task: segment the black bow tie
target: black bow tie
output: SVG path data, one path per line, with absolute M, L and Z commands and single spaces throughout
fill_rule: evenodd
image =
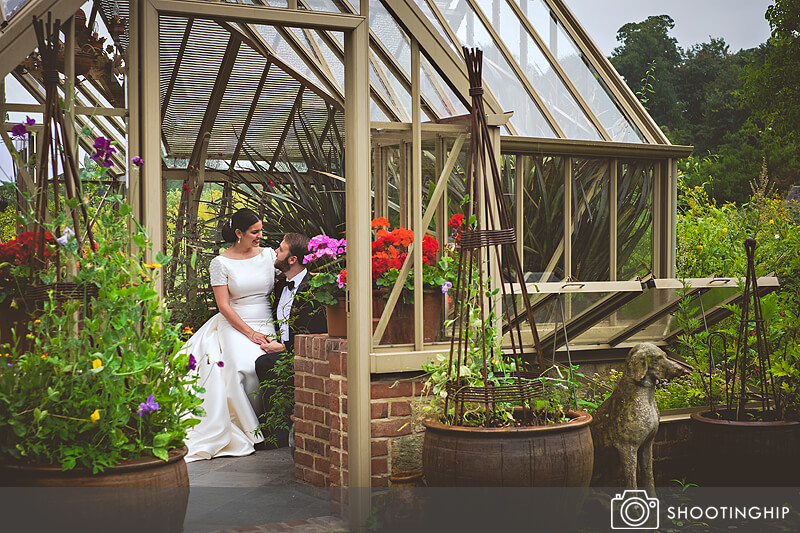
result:
M 286 287 L 291 291 L 293 291 L 295 287 L 295 282 L 293 281 L 288 281 Z

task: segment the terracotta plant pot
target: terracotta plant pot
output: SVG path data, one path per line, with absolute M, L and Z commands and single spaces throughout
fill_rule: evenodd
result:
M 710 410 L 692 414 L 693 447 L 698 459 L 698 483 L 702 486 L 730 486 L 734 487 L 771 486 L 797 486 L 800 481 L 800 460 L 796 451 L 800 448 L 800 422 L 779 420 L 771 421 L 744 421 L 728 420 L 735 417 L 726 410 L 717 410 L 723 416 L 719 419 L 712 418 Z
M 125 461 L 94 476 L 89 470 L 78 468 L 64 472 L 57 466 L 0 465 L 0 486 L 21 487 L 3 493 L 13 495 L 14 503 L 5 502 L 3 523 L 11 531 L 17 530 L 102 531 L 182 531 L 189 497 L 189 479 L 184 457 L 187 451 L 186 447 L 170 451 L 168 462 L 152 457 Z M 13 527 L 19 523 L 21 528 Z
M 402 302 L 402 297 L 397 303 L 379 344 L 414 344 L 414 305 Z M 442 300 L 442 294 L 437 291 L 425 291 L 423 295 L 423 341 L 429 343 L 435 341 L 441 324 Z M 375 329 L 385 307 L 384 298 L 388 291 L 384 290 L 373 291 L 373 330 Z
M 594 458 L 593 445 L 589 427 L 592 417 L 585 412 L 569 411 L 572 420 L 566 423 L 543 426 L 496 428 L 450 426 L 428 419 L 423 421 L 426 428 L 423 449 L 423 468 L 427 485 L 437 487 L 588 487 L 591 480 Z
M 340 297 L 337 304 L 334 306 L 326 306 L 326 310 L 327 330 L 329 337 L 343 338 L 347 337 L 347 315 L 346 300 L 344 297 Z

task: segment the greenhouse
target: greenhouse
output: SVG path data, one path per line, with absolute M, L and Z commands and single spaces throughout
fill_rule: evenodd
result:
M 473 95 L 463 47 L 482 50 L 485 118 L 502 191 L 489 182 L 482 194 L 489 213 L 501 208 L 510 215 L 520 268 L 515 278 L 494 270 L 487 274 L 487 298 L 498 311 L 491 319 L 505 347 L 542 362 L 597 365 L 622 360 L 632 347 L 646 341 L 662 347 L 688 331 L 672 317 L 681 304 L 691 300 L 690 315 L 709 326 L 731 315 L 730 306 L 744 299 L 739 277 L 676 278 L 677 160 L 689 155 L 693 147 L 672 145 L 562 0 L 325 0 L 57 0 L 2 0 L 0 50 L 3 161 L 14 162 L 11 177 L 22 196 L 48 180 L 19 162 L 42 158 L 47 73 L 39 52 L 33 18 L 61 20 L 58 90 L 68 124 L 114 143 L 101 184 L 125 196 L 153 245 L 144 260 L 155 265 L 157 252 L 173 258 L 155 287 L 185 324 L 197 329 L 215 305 L 205 269 L 220 249 L 222 226 L 234 210 L 249 206 L 261 216 L 266 246 L 277 247 L 286 231 L 346 239 L 346 329 L 340 338 L 312 335 L 296 344 L 295 434 L 306 437 L 295 453 L 314 458 L 295 469 L 298 479 L 319 486 L 382 487 L 405 452 L 395 439 L 407 433 L 391 414 L 379 428 L 370 413 L 380 399 L 418 396 L 422 365 L 453 348 L 446 324 L 452 295 L 434 293 L 435 307 L 428 307 L 422 286 L 424 253 L 409 247 L 397 277 L 374 292 L 374 220 L 436 238 L 439 259 L 452 235 L 452 217 L 472 200 L 464 184 L 470 169 Z M 92 136 L 76 136 L 79 162 L 96 152 Z M 331 396 L 322 415 L 313 400 L 300 399 L 303 392 Z M 349 516 L 364 516 L 370 503 L 353 498 Z M 760 277 L 761 295 L 778 288 L 777 277 Z M 409 322 L 405 338 L 395 332 L 402 306 Z M 30 121 L 25 138 L 12 132 L 27 116 Z M 375 460 L 376 435 L 390 447 Z M 514 328 L 522 325 L 521 347 L 514 340 Z M 319 377 L 326 382 L 322 390 L 307 385 Z M 325 360 L 325 374 L 317 373 L 317 360 Z M 490 176 L 489 166 L 480 167 L 476 174 Z M 317 438 L 324 453 L 308 445 Z M 530 304 L 532 316 L 516 310 Z

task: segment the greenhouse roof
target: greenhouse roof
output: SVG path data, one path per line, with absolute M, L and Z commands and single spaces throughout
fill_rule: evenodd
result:
M 469 94 L 461 46 L 481 48 L 484 54 L 485 102 L 490 113 L 514 112 L 505 127 L 505 134 L 526 138 L 668 145 L 666 138 L 561 0 L 369 0 L 371 121 L 376 122 L 411 122 L 411 40 L 418 41 L 422 54 L 420 82 L 423 119 L 434 123 L 468 113 Z M 206 159 L 236 159 L 245 147 L 274 165 L 283 147 L 290 158 L 297 154 L 296 120 L 315 131 L 343 135 L 343 37 L 339 32 L 247 24 L 162 15 L 159 24 L 163 151 L 168 158 L 191 158 L 204 149 Z M 10 36 L 18 35 L 17 44 L 31 44 L 29 21 L 15 20 L 50 11 L 64 19 L 83 3 L 79 1 L 3 0 L 3 15 L 14 28 Z M 346 0 L 297 0 L 299 9 L 358 15 L 358 8 Z M 129 21 L 129 3 L 121 0 L 97 0 L 98 14 L 107 26 L 114 16 Z M 12 40 L 4 40 L 1 68 L 7 73 L 25 56 L 8 48 Z M 287 7 L 287 2 L 279 0 L 243 0 L 236 3 Z M 113 38 L 120 51 L 128 47 L 128 27 Z M 209 139 L 199 134 L 211 127 Z

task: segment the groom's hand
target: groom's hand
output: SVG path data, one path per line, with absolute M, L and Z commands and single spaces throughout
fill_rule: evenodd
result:
M 270 341 L 261 344 L 260 346 L 265 353 L 279 353 L 285 351 L 285 344 L 275 341 Z

